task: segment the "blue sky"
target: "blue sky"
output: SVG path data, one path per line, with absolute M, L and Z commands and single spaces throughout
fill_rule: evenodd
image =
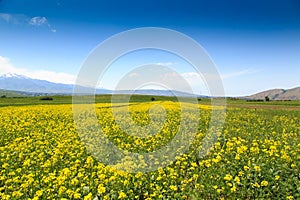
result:
M 75 0 L 0 0 L 0 74 L 11 72 L 22 74 L 32 77 L 58 82 L 73 83 L 82 64 L 91 51 L 100 43 L 111 36 L 125 30 L 142 27 L 161 27 L 173 29 L 181 32 L 194 39 L 203 46 L 214 62 L 223 80 L 226 96 L 233 96 L 246 95 L 273 88 L 289 88 L 300 86 L 300 1 L 296 0 L 223 0 L 189 1 L 171 0 L 154 0 L 150 1 L 132 0 L 79 1 Z M 101 82 L 101 86 L 112 89 L 122 75 L 135 66 L 147 63 L 159 63 L 172 67 L 180 72 L 188 79 L 196 92 L 206 93 L 197 77 L 191 76 L 192 72 L 189 66 L 181 59 L 171 54 L 158 51 L 144 51 L 131 54 L 115 63 L 107 73 Z

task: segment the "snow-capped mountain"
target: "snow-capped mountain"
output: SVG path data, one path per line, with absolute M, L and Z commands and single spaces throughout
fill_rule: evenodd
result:
M 19 91 L 35 93 L 72 93 L 73 87 L 73 85 L 63 84 L 59 83 L 55 83 L 44 80 L 33 79 L 26 76 L 13 73 L 9 73 L 1 76 L 0 77 L 0 89 Z
M 5 74 L 1 76 L 0 77 L 1 78 L 18 78 L 29 79 L 29 77 L 22 75 L 21 75 L 14 73 L 8 73 L 6 74 Z
M 72 94 L 74 85 L 70 84 L 55 83 L 44 80 L 33 79 L 29 77 L 22 75 L 11 73 L 0 76 L 0 89 L 13 91 L 17 91 L 29 93 L 34 94 L 32 95 L 39 94 L 65 94 L 69 95 Z M 174 96 L 176 93 L 176 96 L 190 97 L 195 95 L 183 92 L 166 90 L 152 90 L 154 89 L 138 90 L 134 91 L 126 90 L 113 91 L 105 89 L 96 89 L 96 94 L 137 94 L 146 95 L 169 96 Z M 83 92 L 86 91 L 91 91 L 91 88 L 81 87 Z

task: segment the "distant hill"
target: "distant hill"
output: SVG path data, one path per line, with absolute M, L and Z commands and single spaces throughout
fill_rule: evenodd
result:
M 295 87 L 297 88 L 287 89 L 274 89 L 265 91 L 245 97 L 245 98 L 250 99 L 264 99 L 267 95 L 270 99 L 271 100 L 300 100 L 300 87 Z
M 0 77 L 0 89 L 4 90 L 17 91 L 21 92 L 26 93 L 29 95 L 52 94 L 72 95 L 74 85 L 70 84 L 66 84 L 50 82 L 45 80 L 34 79 L 21 75 L 10 73 L 9 74 L 5 74 L 1 76 Z M 97 89 L 96 93 L 99 94 L 106 93 L 110 93 L 111 91 L 110 90 L 102 89 Z
M 11 73 L 0 76 L 0 90 L 5 91 L 11 91 L 13 95 L 8 96 L 14 96 L 23 95 L 29 96 L 52 95 L 71 95 L 73 92 L 74 85 L 70 84 L 55 83 L 43 80 L 34 79 L 21 75 Z M 106 89 L 96 89 L 95 94 L 138 94 L 143 95 L 166 96 L 170 96 L 191 97 L 195 97 L 195 95 L 190 93 L 168 90 L 162 90 L 144 89 L 132 91 L 130 90 L 118 90 L 114 91 Z M 93 89 L 81 86 L 78 86 L 83 95 L 87 91 L 94 91 Z
M 27 96 L 27 95 L 21 92 L 13 91 L 6 90 L 0 89 L 0 96 L 1 98 L 8 97 L 22 97 Z

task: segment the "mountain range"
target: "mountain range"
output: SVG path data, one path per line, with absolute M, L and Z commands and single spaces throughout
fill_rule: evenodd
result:
M 73 89 L 74 85 L 70 84 L 66 84 L 50 82 L 45 80 L 33 79 L 26 76 L 10 73 L 0 76 L 0 95 L 13 96 L 22 96 L 53 95 L 70 95 L 73 93 Z M 300 100 L 300 87 L 289 89 L 274 89 L 261 92 L 248 96 L 240 98 L 249 99 L 264 99 L 267 95 L 270 100 Z M 94 94 L 138 94 L 145 95 L 168 96 L 195 97 L 195 95 L 193 94 L 178 91 L 166 90 L 158 90 L 152 89 L 129 91 L 131 90 L 124 90 L 114 91 L 106 89 L 96 89 Z M 90 88 L 80 86 L 83 89 L 92 89 Z M 198 95 L 198 97 L 207 97 L 209 96 L 204 96 Z
M 73 93 L 73 89 L 74 85 L 70 84 L 55 83 L 43 80 L 35 79 L 30 78 L 26 76 L 10 73 L 0 76 L 0 94 L 4 94 L 4 90 L 7 93 L 9 90 L 10 92 L 8 96 L 14 96 L 10 94 L 27 95 L 33 96 L 40 95 L 70 95 Z M 134 91 L 128 90 L 120 90 L 114 91 L 106 89 L 96 89 L 94 94 L 133 94 L 131 93 L 145 95 L 168 96 L 174 96 L 189 97 L 193 97 L 196 95 L 188 93 L 178 91 L 164 90 L 144 89 Z M 83 91 L 91 91 L 91 88 L 81 86 L 77 86 Z

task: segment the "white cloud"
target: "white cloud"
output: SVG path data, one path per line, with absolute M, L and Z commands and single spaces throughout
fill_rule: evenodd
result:
M 46 18 L 44 17 L 37 16 L 32 18 L 31 18 L 29 22 L 30 25 L 37 26 L 45 25 L 49 25 L 49 24 Z
M 37 79 L 50 81 L 51 82 L 69 84 L 74 84 L 76 79 L 76 76 L 69 74 L 61 72 L 56 72 L 43 70 L 40 70 L 36 71 L 26 71 L 22 74 L 24 75 L 31 78 Z
M 167 67 L 170 66 L 172 66 L 176 63 L 170 62 L 158 62 L 160 63 L 155 63 L 155 64 Z
M 76 76 L 69 74 L 61 72 L 56 72 L 44 70 L 38 70 L 34 71 L 30 70 L 17 68 L 13 66 L 13 65 L 8 58 L 0 56 L 0 75 L 6 74 L 9 73 L 14 73 L 36 79 L 45 80 L 57 83 L 71 84 L 75 84 Z
M 0 13 L 0 19 L 6 21 L 7 23 L 18 24 L 28 24 L 32 26 L 38 26 L 36 27 L 44 26 L 48 27 L 50 30 L 50 31 L 55 33 L 56 31 L 50 24 L 46 17 L 40 16 L 36 16 L 31 18 L 25 15 L 21 14 L 14 14 L 4 13 Z
M 192 72 L 188 72 L 186 73 L 182 73 L 181 76 L 191 82 L 195 82 L 195 83 L 207 81 L 209 82 L 210 81 L 219 80 L 221 78 L 222 80 L 222 76 L 221 76 L 217 74 L 204 73 Z
M 24 70 L 15 68 L 10 62 L 9 58 L 4 57 L 0 56 L 0 75 L 2 75 L 8 73 L 20 73 L 24 72 Z
M 46 17 L 36 16 L 34 17 L 33 17 L 29 20 L 29 24 L 33 26 L 46 26 L 52 31 L 50 32 L 54 32 L 55 34 L 56 30 L 57 29 L 53 29 L 48 21 Z

